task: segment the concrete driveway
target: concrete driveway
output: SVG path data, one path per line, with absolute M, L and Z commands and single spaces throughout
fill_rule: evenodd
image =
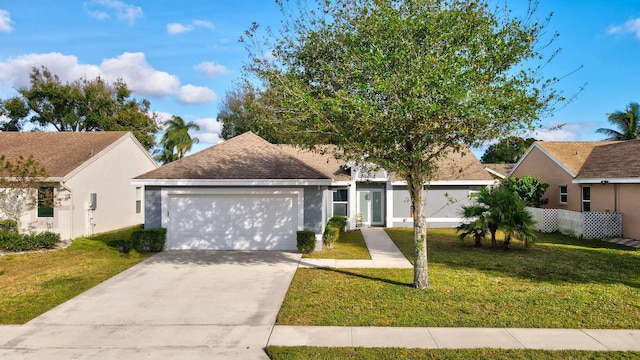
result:
M 166 359 L 268 359 L 263 350 L 267 343 L 284 297 L 300 260 L 300 254 L 284 252 L 254 251 L 247 252 L 229 251 L 171 251 L 161 253 L 76 297 L 22 326 L 0 327 L 0 358 L 14 359 L 127 359 L 131 358 Z

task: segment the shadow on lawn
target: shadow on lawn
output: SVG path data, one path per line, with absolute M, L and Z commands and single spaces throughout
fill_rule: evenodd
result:
M 329 268 L 315 268 L 319 271 L 324 271 L 328 273 L 334 273 L 341 274 L 353 277 L 355 277 L 367 280 L 377 281 L 387 283 L 392 285 L 401 286 L 412 287 L 412 283 L 409 283 L 398 281 L 383 277 L 378 277 L 362 274 L 355 271 L 349 271 L 345 269 Z
M 519 278 L 530 281 L 553 283 L 587 283 L 620 284 L 635 288 L 640 288 L 640 275 L 637 271 L 640 267 L 640 251 L 603 241 L 575 239 L 561 234 L 539 234 L 537 242 L 526 250 L 520 242 L 515 242 L 509 250 L 493 249 L 485 242 L 481 248 L 474 247 L 472 240 L 460 241 L 453 231 L 441 231 L 428 234 L 428 255 L 430 264 L 441 264 L 451 268 L 472 269 L 488 272 L 497 276 L 505 276 Z M 405 255 L 412 252 L 412 245 L 406 237 L 397 239 L 398 247 L 402 249 Z

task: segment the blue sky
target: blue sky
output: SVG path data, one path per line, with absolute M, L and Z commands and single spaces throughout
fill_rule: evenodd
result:
M 202 142 L 193 149 L 197 151 L 218 142 L 219 123 L 215 120 L 221 99 L 239 77 L 248 54 L 238 39 L 254 20 L 263 26 L 277 26 L 281 18 L 278 8 L 272 0 L 197 0 L 181 1 L 159 0 L 109 0 L 61 1 L 39 0 L 10 1 L 0 0 L 0 99 L 15 95 L 15 88 L 28 85 L 28 72 L 31 67 L 44 65 L 65 80 L 71 81 L 79 77 L 100 75 L 109 80 L 123 78 L 138 97 L 149 99 L 152 109 L 163 118 L 176 115 L 199 124 L 202 130 L 193 134 Z M 566 76 L 558 86 L 568 95 L 574 95 L 584 83 L 585 88 L 574 101 L 543 121 L 544 128 L 567 123 L 561 130 L 537 132 L 533 137 L 549 141 L 600 140 L 602 136 L 595 133 L 595 129 L 608 126 L 606 113 L 624 109 L 631 101 L 640 102 L 640 0 L 605 1 L 601 0 L 541 0 L 537 14 L 542 17 L 554 13 L 547 30 L 561 34 L 553 45 L 562 49 L 560 56 L 544 69 L 545 76 Z M 514 7 L 523 5 L 523 0 L 510 1 Z

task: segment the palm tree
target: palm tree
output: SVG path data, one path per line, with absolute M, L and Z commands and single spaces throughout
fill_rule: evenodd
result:
M 608 120 L 610 124 L 614 125 L 620 129 L 620 131 L 607 128 L 600 128 L 595 131 L 608 136 L 605 140 L 627 140 L 640 139 L 640 109 L 639 104 L 635 102 L 631 102 L 624 112 L 619 111 L 609 114 L 608 115 Z
M 535 224 L 533 217 L 526 209 L 526 202 L 516 195 L 506 207 L 502 209 L 503 217 L 500 225 L 500 229 L 505 235 L 505 239 L 503 243 L 503 248 L 507 249 L 512 239 L 519 239 L 524 241 L 524 246 L 529 248 L 529 244 L 534 241 L 535 235 L 533 232 L 533 227 Z
M 168 150 L 171 154 L 175 154 L 174 160 L 183 158 L 186 153 L 191 149 L 193 145 L 199 143 L 199 138 L 191 137 L 188 132 L 191 129 L 198 131 L 200 130 L 200 126 L 192 122 L 185 123 L 185 122 L 181 117 L 173 115 L 171 119 L 164 122 L 165 128 L 165 132 L 160 142 L 166 154 Z M 163 157 L 168 157 L 164 153 Z

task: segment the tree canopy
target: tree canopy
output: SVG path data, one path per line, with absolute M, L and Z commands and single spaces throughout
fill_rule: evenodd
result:
M 257 89 L 247 82 L 242 82 L 233 89 L 227 92 L 221 103 L 217 117 L 217 121 L 221 123 L 222 127 L 220 135 L 224 139 L 229 139 L 248 131 L 251 131 L 272 143 L 289 143 L 290 141 L 285 131 L 279 131 L 277 124 L 269 120 L 270 116 L 267 112 L 269 108 L 267 104 L 268 92 Z
M 505 164 L 516 163 L 524 154 L 527 150 L 537 139 L 529 138 L 525 139 L 517 136 L 511 136 L 506 138 L 501 139 L 496 143 L 489 146 L 482 156 L 480 160 L 483 163 L 488 163 Z
M 640 139 L 640 105 L 636 102 L 632 102 L 626 107 L 625 111 L 617 111 L 608 115 L 608 120 L 610 124 L 618 128 L 618 130 L 607 128 L 600 128 L 595 131 L 608 137 L 604 140 L 614 140 L 612 141 L 627 140 Z
M 155 116 L 149 112 L 150 104 L 147 100 L 137 101 L 131 97 L 131 91 L 123 81 L 118 80 L 110 84 L 100 77 L 92 79 L 83 78 L 72 82 L 63 83 L 58 76 L 50 72 L 46 67 L 30 69 L 30 86 L 18 89 L 18 96 L 2 101 L 0 111 L 11 120 L 3 125 L 2 131 L 19 131 L 26 122 L 42 129 L 53 128 L 58 131 L 131 131 L 147 150 L 156 145 L 154 136 L 158 130 Z
M 539 51 L 547 20 L 535 18 L 535 2 L 523 16 L 515 16 L 505 7 L 493 7 L 488 1 L 448 0 L 319 0 L 315 3 L 279 1 L 285 18 L 282 31 L 261 38 L 257 24 L 248 30 L 244 39 L 252 61 L 246 66 L 247 76 L 260 80 L 262 88 L 269 89 L 270 118 L 299 143 L 309 146 L 329 142 L 336 143 L 339 156 L 360 162 L 372 163 L 398 175 L 406 181 L 414 210 L 414 234 L 415 238 L 414 287 L 428 288 L 426 245 L 426 222 L 424 208 L 424 183 L 435 174 L 437 161 L 452 151 L 460 151 L 465 144 L 471 146 L 535 125 L 540 116 L 564 99 L 553 89 L 556 78 L 543 78 L 539 69 L 548 60 Z

